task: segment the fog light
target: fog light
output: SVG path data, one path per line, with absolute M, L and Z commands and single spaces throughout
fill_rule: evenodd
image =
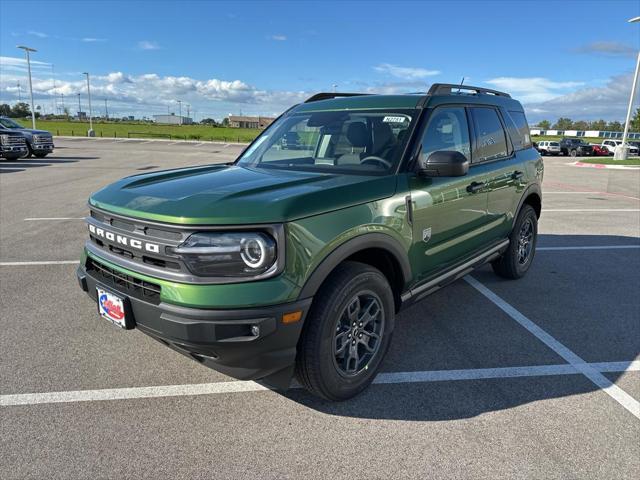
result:
M 259 326 L 255 325 L 251 327 L 251 334 L 256 337 L 259 336 L 260 332 L 260 330 Z

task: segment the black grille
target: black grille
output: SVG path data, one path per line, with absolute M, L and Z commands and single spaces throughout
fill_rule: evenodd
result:
M 144 281 L 122 273 L 115 270 L 90 258 L 88 258 L 86 266 L 86 270 L 95 278 L 106 285 L 111 286 L 120 291 L 136 298 L 147 301 L 156 305 L 160 303 L 160 299 L 161 287 L 154 283 Z

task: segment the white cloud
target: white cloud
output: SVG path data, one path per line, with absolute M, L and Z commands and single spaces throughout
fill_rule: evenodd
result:
M 105 42 L 108 40 L 104 38 L 85 37 L 81 39 L 81 41 L 87 43 Z
M 48 36 L 47 34 L 42 32 L 30 30 L 26 33 L 29 35 L 35 36 L 41 38 L 47 38 Z
M 159 44 L 157 42 L 153 41 L 144 40 L 139 42 L 138 43 L 137 45 L 139 50 L 159 50 L 160 48 Z
M 593 120 L 602 118 L 606 120 L 617 120 L 621 121 L 625 118 L 632 81 L 632 74 L 628 73 L 611 77 L 604 86 L 581 88 L 569 93 L 556 97 L 551 100 L 526 104 L 525 108 L 531 117 L 529 121 L 537 121 L 544 118 L 552 120 L 562 116 L 578 120 Z
M 272 40 L 279 41 L 286 41 L 287 39 L 288 38 L 284 35 L 280 34 L 274 34 L 276 35 L 272 35 L 269 37 L 268 38 Z
M 92 95 L 100 104 L 105 98 L 115 108 L 141 116 L 167 112 L 167 105 L 174 105 L 178 98 L 202 113 L 206 112 L 210 116 L 221 116 L 231 109 L 237 111 L 241 109 L 248 114 L 263 114 L 283 110 L 305 99 L 312 94 L 302 91 L 281 91 L 263 90 L 240 80 L 227 80 L 214 78 L 198 79 L 185 76 L 161 76 L 155 73 L 139 75 L 130 75 L 123 72 L 111 72 L 104 75 L 92 75 L 91 80 Z M 41 102 L 46 105 L 51 105 L 56 97 L 64 96 L 67 103 L 79 93 L 84 97 L 86 93 L 86 82 L 79 73 L 76 80 L 70 81 L 64 78 L 56 77 L 55 84 L 48 71 L 34 72 L 33 87 L 36 103 Z M 7 65 L 22 65 L 21 60 L 8 57 L 0 57 L 0 66 L 3 71 L 0 81 L 0 97 L 3 103 L 17 101 L 18 94 L 16 83 L 25 81 L 24 71 L 4 74 Z
M 408 80 L 413 80 L 441 74 L 440 70 L 431 70 L 415 67 L 404 67 L 387 63 L 383 63 L 373 67 L 376 71 L 396 77 Z
M 573 89 L 584 85 L 584 82 L 570 81 L 566 81 L 560 82 L 541 77 L 498 77 L 484 82 L 499 90 L 503 90 L 524 103 L 539 102 L 543 102 L 567 93 Z

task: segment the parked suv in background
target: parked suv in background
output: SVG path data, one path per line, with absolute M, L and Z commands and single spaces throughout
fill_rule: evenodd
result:
M 560 155 L 561 152 L 560 143 L 556 141 L 542 141 L 538 142 L 538 146 L 537 150 L 543 155 Z
M 593 156 L 593 147 L 582 139 L 574 138 L 565 138 L 560 141 L 560 149 L 562 154 L 566 156 L 570 156 L 574 157 L 579 156 Z
M 98 304 L 99 316 L 125 329 L 136 328 L 202 364 L 240 379 L 258 379 L 273 387 L 287 388 L 293 375 L 310 391 L 329 400 L 346 400 L 366 388 L 377 374 L 396 328 L 395 317 L 400 310 L 489 262 L 501 277 L 516 279 L 526 274 L 534 258 L 541 205 L 542 158 L 532 145 L 522 105 L 505 93 L 481 88 L 435 83 L 427 94 L 399 95 L 319 94 L 288 110 L 270 126 L 231 164 L 217 164 L 149 173 L 124 178 L 93 194 L 89 200 L 88 237 L 77 274 L 80 286 Z M 293 131 L 298 139 L 293 149 L 286 148 Z
M 622 140 L 604 140 L 602 143 L 602 147 L 607 149 L 611 154 L 615 154 L 616 147 L 622 144 Z M 628 155 L 638 155 L 638 147 L 637 147 L 630 143 L 627 143 Z
M 10 131 L 0 130 L 0 157 L 9 160 L 20 158 L 26 156 L 28 153 L 28 149 L 26 143 L 25 138 L 22 134 Z
M 51 133 L 43 130 L 37 130 L 25 128 L 10 118 L 0 117 L 0 133 L 11 131 L 21 133 L 25 138 L 28 150 L 28 156 L 34 155 L 35 157 L 42 158 L 53 152 L 54 145 Z

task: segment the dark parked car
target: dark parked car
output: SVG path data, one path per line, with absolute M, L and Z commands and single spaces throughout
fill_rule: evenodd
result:
M 575 157 L 578 156 L 593 156 L 593 147 L 582 139 L 574 138 L 566 138 L 560 141 L 560 149 L 562 155 Z
M 53 152 L 54 146 L 52 136 L 50 132 L 42 130 L 29 129 L 24 127 L 13 120 L 5 117 L 0 117 L 0 134 L 11 131 L 12 132 L 18 132 L 23 135 L 26 141 L 28 152 L 26 156 L 34 155 L 35 157 L 42 158 Z

